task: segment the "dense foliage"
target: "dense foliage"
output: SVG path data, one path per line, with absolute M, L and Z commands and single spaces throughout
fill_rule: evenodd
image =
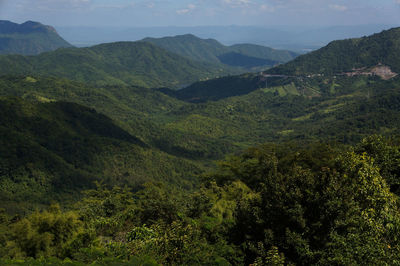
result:
M 210 80 L 206 81 L 196 82 L 185 88 L 177 91 L 167 92 L 167 94 L 171 95 L 179 99 L 184 100 L 190 102 L 200 102 L 213 101 L 234 96 L 244 95 L 249 93 L 261 87 L 263 83 L 260 82 L 260 78 L 256 75 L 252 74 L 245 74 L 238 76 L 228 76 Z
M 34 212 L 24 217 L 11 217 L 2 212 L 0 223 L 11 230 L 0 230 L 0 254 L 3 258 L 3 263 L 32 263 L 34 258 L 39 263 L 96 263 L 100 264 L 125 263 L 152 265 L 177 264 L 181 265 L 196 264 L 218 265 L 241 264 L 269 265 L 362 264 L 396 264 L 400 262 L 400 221 L 398 196 L 389 191 L 393 180 L 398 181 L 397 164 L 391 163 L 400 157 L 398 141 L 372 136 L 354 147 L 321 144 L 301 145 L 292 144 L 278 145 L 268 144 L 251 149 L 220 163 L 218 169 L 203 176 L 202 186 L 190 193 L 161 183 L 148 183 L 139 191 L 133 192 L 128 188 L 108 188 L 100 184 L 94 189 L 86 191 L 85 197 L 66 211 L 53 204 L 48 210 Z M 384 160 L 379 155 L 383 153 L 387 155 Z
M 197 104 L 182 102 L 150 89 L 118 86 L 97 87 L 55 78 L 9 77 L 0 78 L 0 95 L 11 95 L 21 97 L 27 101 L 13 99 L 14 105 L 3 105 L 2 113 L 11 113 L 3 118 L 6 133 L 3 146 L 4 150 L 1 157 L 7 178 L 3 182 L 3 205 L 11 209 L 20 209 L 21 205 L 13 203 L 13 199 L 21 203 L 28 199 L 33 202 L 29 208 L 40 202 L 45 203 L 60 197 L 59 193 L 65 195 L 66 189 L 76 192 L 92 184 L 92 180 L 103 180 L 108 183 L 126 183 L 136 186 L 150 180 L 161 180 L 190 187 L 186 181 L 210 166 L 210 160 L 222 158 L 227 154 L 262 142 L 296 140 L 306 142 L 316 139 L 354 143 L 371 134 L 378 133 L 386 135 L 399 134 L 398 79 L 383 81 L 375 78 L 359 77 L 314 80 L 306 85 L 311 87 L 305 93 L 314 93 L 311 88 L 319 88 L 321 96 L 309 99 L 297 92 L 298 81 L 294 80 L 289 83 L 267 89 L 260 89 L 246 95 L 228 98 L 220 101 Z M 113 119 L 114 121 L 77 105 L 56 102 L 68 101 L 91 107 Z M 105 135 L 101 128 L 116 128 L 127 138 L 117 135 Z M 56 180 L 78 180 L 64 183 L 65 186 L 54 186 Z M 23 148 L 24 152 L 19 156 L 15 151 Z M 89 129 L 94 131 L 81 130 L 81 125 Z M 30 189 L 20 189 L 30 183 Z M 37 128 L 52 128 L 52 130 L 38 130 Z M 55 159 L 41 160 L 46 157 Z M 21 113 L 18 109 L 27 110 Z M 39 111 L 33 112 L 39 106 Z
M 80 190 L 92 187 L 95 180 L 100 180 L 108 184 L 128 184 L 132 187 L 136 187 L 150 180 L 162 180 L 169 183 L 189 187 L 193 185 L 193 176 L 200 171 L 199 167 L 184 159 L 180 159 L 150 147 L 118 126 L 109 118 L 91 109 L 76 104 L 64 102 L 34 103 L 15 98 L 1 98 L 0 103 L 0 110 L 2 114 L 0 118 L 0 206 L 6 208 L 8 212 L 19 212 L 33 209 L 41 204 L 47 204 L 54 200 L 61 200 L 65 203 L 76 199 Z
M 125 84 L 140 84 L 147 86 L 173 82 L 168 78 L 175 72 L 179 77 L 193 62 L 165 52 L 150 44 L 141 42 L 108 44 L 82 49 L 65 49 L 35 57 L 9 56 L 0 57 L 5 63 L 0 68 L 11 75 L 0 77 L 0 205 L 0 254 L 0 264 L 11 265 L 199 265 L 359 265 L 400 265 L 400 214 L 399 209 L 400 181 L 400 121 L 400 77 L 384 80 L 377 76 L 316 75 L 268 77 L 250 74 L 197 83 L 177 92 L 164 88 L 159 90 Z M 135 76 L 130 67 L 135 67 L 143 76 Z M 166 59 L 159 66 L 146 64 Z M 213 166 L 213 159 L 226 159 Z M 31 74 L 33 66 L 41 71 Z M 76 81 L 48 75 L 68 77 Z
M 256 67 L 262 67 L 264 68 L 271 67 L 277 64 L 287 62 L 295 58 L 297 54 L 293 52 L 282 50 L 278 50 L 263 46 L 250 44 L 239 44 L 230 46 L 226 46 L 213 39 L 202 39 L 190 34 L 171 37 L 155 38 L 146 38 L 142 40 L 151 43 L 172 52 L 191 59 L 199 61 L 203 61 L 213 63 L 220 63 L 231 66 L 244 68 L 246 70 L 252 70 Z
M 199 80 L 212 78 L 232 73 L 231 69 L 224 69 L 223 67 L 203 62 L 195 62 L 157 47 L 151 44 L 144 42 L 118 42 L 116 43 L 103 44 L 87 48 L 71 48 L 59 49 L 55 51 L 41 54 L 37 56 L 24 56 L 18 55 L 0 56 L 0 70 L 2 74 L 25 74 L 49 76 L 55 76 L 96 85 L 135 85 L 145 87 L 159 87 L 166 86 L 174 88 L 178 88 L 182 86 Z
M 347 71 L 351 71 L 353 68 L 372 67 L 380 63 L 390 66 L 394 72 L 400 73 L 400 57 L 399 53 L 400 45 L 400 28 L 394 28 L 371 36 L 355 39 L 350 39 L 331 42 L 326 46 L 318 50 L 305 55 L 300 56 L 288 64 L 282 65 L 268 71 L 270 73 L 274 73 L 294 75 L 298 75 L 315 74 L 319 73 L 324 74 L 338 74 Z

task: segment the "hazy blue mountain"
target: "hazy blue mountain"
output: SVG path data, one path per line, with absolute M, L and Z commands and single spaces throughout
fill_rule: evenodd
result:
M 204 39 L 212 38 L 217 40 L 225 45 L 232 45 L 240 43 L 251 43 L 271 47 L 277 49 L 283 49 L 304 52 L 317 49 L 325 45 L 331 41 L 346 38 L 350 38 L 361 37 L 365 35 L 370 35 L 395 26 L 397 25 L 372 25 L 346 26 L 283 26 L 275 25 L 266 27 L 258 26 L 207 26 L 185 27 L 166 26 L 164 27 L 57 27 L 57 30 L 71 43 L 78 46 L 89 46 L 106 42 L 125 41 L 133 41 L 140 40 L 147 37 L 160 38 L 166 36 L 171 36 L 188 34 L 192 34 Z
M 195 36 L 191 34 L 186 34 L 184 35 L 178 35 L 173 37 L 153 38 L 146 38 L 141 41 L 148 42 L 165 49 L 175 53 L 195 60 L 202 61 L 207 61 L 217 63 L 221 63 L 217 56 L 227 52 L 228 48 L 217 41 L 213 39 L 202 39 Z
M 55 50 L 59 48 L 71 47 L 72 45 L 67 42 L 62 38 L 58 34 L 54 28 L 50 26 L 43 25 L 37 22 L 29 21 L 21 24 L 17 24 L 9 21 L 0 20 L 0 54 L 12 54 L 35 55 L 43 52 Z

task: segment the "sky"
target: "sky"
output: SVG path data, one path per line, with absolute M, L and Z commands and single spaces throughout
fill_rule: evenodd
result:
M 351 25 L 374 24 L 400 25 L 400 0 L 0 0 L 0 20 L 9 20 L 20 23 L 31 20 L 54 26 L 114 26 L 137 27 L 164 26 L 230 25 L 256 25 L 261 26 L 286 25 L 290 26 L 313 25 L 319 26 L 334 25 Z

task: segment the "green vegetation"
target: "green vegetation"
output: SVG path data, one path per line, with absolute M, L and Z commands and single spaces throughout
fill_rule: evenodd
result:
M 145 88 L 155 84 L 170 83 L 168 76 L 190 61 L 165 52 L 149 44 L 141 42 L 108 44 L 82 49 L 64 49 L 35 57 L 5 56 L 0 59 L 9 63 L 0 68 L 12 68 L 0 80 L 0 208 L 0 264 L 11 265 L 259 265 L 400 265 L 400 173 L 399 169 L 400 151 L 400 76 L 385 80 L 377 76 L 355 75 L 266 76 L 254 74 L 227 77 L 196 83 L 182 90 Z M 127 75 L 128 67 L 148 70 L 142 77 Z M 166 63 L 146 68 L 146 62 L 155 62 L 162 57 Z M 169 63 L 184 62 L 176 70 Z M 28 65 L 44 71 L 33 72 Z M 167 61 L 165 56 L 181 60 Z
M 317 78 L 309 80 L 309 84 L 300 83 L 296 80 L 285 80 L 281 85 L 273 86 L 268 89 L 262 88 L 245 95 L 223 99 L 218 101 L 186 106 L 182 114 L 182 120 L 190 113 L 212 118 L 218 119 L 220 124 L 231 131 L 225 135 L 225 139 L 230 139 L 236 142 L 257 144 L 267 141 L 287 141 L 293 139 L 308 141 L 313 140 L 329 140 L 347 143 L 354 143 L 360 141 L 363 137 L 376 133 L 387 135 L 399 133 L 399 123 L 397 117 L 400 116 L 398 106 L 400 79 L 396 78 L 389 81 L 385 81 L 372 77 L 342 77 L 340 78 Z M 331 84 L 336 84 L 336 93 L 331 95 Z M 317 92 L 312 88 L 320 88 Z M 298 89 L 293 91 L 293 85 Z M 358 84 L 365 84 L 359 88 Z M 279 132 L 285 132 L 291 134 L 283 134 Z
M 17 212 L 32 209 L 42 204 L 48 204 L 53 200 L 66 202 L 74 201 L 82 189 L 91 187 L 96 179 L 107 184 L 127 184 L 132 187 L 136 187 L 150 180 L 159 180 L 186 187 L 193 186 L 193 176 L 200 171 L 199 167 L 185 160 L 177 158 L 150 147 L 118 126 L 109 118 L 83 106 L 66 102 L 34 103 L 15 98 L 1 98 L 0 103 L 0 108 L 2 115 L 0 119 L 1 150 L 0 167 L 0 183 L 1 207 L 6 208 L 8 212 Z
M 144 87 L 161 87 L 165 86 L 173 88 L 178 88 L 183 85 L 192 83 L 199 80 L 213 78 L 236 72 L 213 64 L 195 62 L 164 50 L 148 43 L 142 42 L 120 42 L 118 43 L 103 44 L 87 48 L 67 48 L 34 56 L 23 56 L 19 55 L 7 56 L 0 56 L 0 70 L 3 75 L 6 74 L 54 76 L 100 86 L 109 85 L 134 85 Z
M 271 67 L 277 64 L 287 62 L 295 58 L 297 54 L 293 52 L 282 50 L 276 50 L 271 48 L 258 45 L 248 44 L 240 44 L 229 46 L 225 46 L 213 39 L 202 39 L 190 34 L 171 37 L 157 38 L 146 38 L 142 40 L 151 43 L 172 52 L 191 59 L 199 61 L 222 64 L 235 67 L 240 67 L 246 70 L 257 70 L 263 68 Z
M 43 52 L 52 51 L 61 48 L 70 47 L 72 46 L 58 35 L 54 28 L 36 22 L 28 21 L 22 24 L 16 24 L 9 21 L 0 21 L 0 54 L 12 54 L 35 55 Z
M 5 171 L 13 171 L 3 182 L 3 203 L 11 209 L 20 209 L 21 205 L 12 205 L 13 201 L 23 202 L 27 198 L 33 203 L 28 209 L 41 202 L 45 204 L 53 199 L 66 198 L 69 192 L 77 193 L 92 184 L 93 180 L 102 180 L 108 184 L 128 184 L 135 187 L 149 180 L 159 180 L 190 188 L 195 183 L 194 176 L 210 168 L 211 160 L 220 159 L 227 154 L 268 141 L 282 142 L 295 139 L 301 142 L 309 142 L 314 140 L 337 141 L 354 144 L 370 134 L 379 133 L 385 135 L 400 134 L 398 102 L 400 98 L 398 91 L 399 79 L 387 81 L 365 77 L 341 78 L 330 81 L 324 78 L 312 85 L 321 88 L 321 96 L 310 99 L 294 93 L 297 82 L 288 80 L 286 84 L 273 90 L 260 89 L 246 95 L 200 104 L 182 102 L 151 89 L 119 86 L 95 87 L 62 79 L 35 77 L 9 77 L 0 78 L 0 95 L 12 95 L 26 99 L 13 99 L 17 103 L 4 105 L 3 113 L 11 113 L 3 118 L 5 130 L 2 158 Z M 77 105 L 59 102 L 66 101 L 88 106 L 111 117 L 114 121 Z M 40 151 L 38 156 L 23 152 L 28 157 L 19 157 L 14 153 L 19 149 L 26 151 Z M 67 187 L 52 185 L 57 178 L 78 180 L 64 183 Z M 55 158 L 54 162 L 49 159 L 47 164 L 39 158 Z M 92 125 L 95 131 L 81 130 Z M 103 128 L 109 128 L 110 132 L 103 136 Z M 331 95 L 332 83 L 336 88 L 335 94 Z M 21 188 L 30 183 L 30 191 Z M 36 127 L 53 129 L 39 131 Z M 43 180 L 43 185 L 38 185 L 37 180 Z M 278 90 L 284 90 L 285 94 L 280 95 Z M 112 127 L 120 133 L 113 133 Z M 6 104 L 12 99 L 4 99 Z M 19 114 L 18 109 L 26 110 Z M 62 111 L 57 111 L 62 106 Z
M 13 217 L 1 212 L 0 227 L 10 230 L 0 230 L 0 254 L 2 263 L 13 265 L 46 265 L 57 264 L 82 265 L 86 264 L 101 265 L 109 264 L 128 265 L 186 265 L 197 264 L 216 265 L 245 264 L 268 265 L 373 264 L 399 264 L 400 234 L 399 198 L 391 192 L 392 180 L 399 180 L 396 161 L 399 157 L 399 140 L 373 136 L 354 146 L 317 144 L 303 145 L 286 144 L 282 145 L 267 144 L 247 150 L 220 163 L 218 169 L 203 176 L 202 185 L 192 193 L 159 183 L 146 183 L 140 191 L 134 192 L 127 188 L 108 188 L 98 183 L 96 188 L 85 191 L 85 196 L 68 210 L 63 210 L 56 204 L 45 210 L 33 212 L 25 217 Z
M 63 79 L 50 78 L 29 78 L 28 80 L 35 79 L 36 82 L 27 81 L 27 78 L 11 76 L 0 78 L 0 95 L 13 95 L 29 100 L 44 102 L 59 101 L 66 101 L 73 102 L 93 108 L 115 120 L 119 125 L 132 135 L 137 137 L 142 141 L 151 146 L 173 155 L 180 157 L 205 160 L 221 158 L 227 153 L 231 152 L 234 145 L 224 140 L 218 140 L 210 136 L 200 135 L 192 130 L 189 134 L 173 127 L 169 127 L 168 123 L 175 121 L 178 115 L 185 111 L 184 106 L 189 106 L 189 104 L 174 99 L 152 89 L 133 87 L 114 86 L 96 87 Z M 196 108 L 195 104 L 191 106 Z
M 260 77 L 255 74 L 245 74 L 238 76 L 228 76 L 216 79 L 205 81 L 197 82 L 183 89 L 177 91 L 167 92 L 165 93 L 183 100 L 190 102 L 202 102 L 219 100 L 224 98 L 241 95 L 247 94 L 259 88 L 265 84 L 261 81 Z
M 305 55 L 300 56 L 288 64 L 282 65 L 268 71 L 268 73 L 275 73 L 293 75 L 322 74 L 330 75 L 350 71 L 355 68 L 372 67 L 381 63 L 388 66 L 396 73 L 400 73 L 400 56 L 398 51 L 400 50 L 400 28 L 394 28 L 374 35 L 357 39 L 353 39 L 334 41 L 322 48 L 318 50 Z

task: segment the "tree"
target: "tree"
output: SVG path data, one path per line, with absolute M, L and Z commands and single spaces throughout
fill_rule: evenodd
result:
M 265 250 L 271 250 L 275 247 L 284 254 L 286 263 L 307 264 L 393 264 L 399 261 L 400 218 L 397 197 L 390 190 L 373 159 L 365 154 L 357 154 L 353 152 L 343 152 L 331 159 L 331 155 L 322 152 L 313 154 L 318 157 L 318 166 L 300 156 L 305 153 L 298 149 L 291 152 L 297 156 L 281 156 L 279 149 L 275 152 L 261 147 L 229 161 L 223 164 L 224 179 L 218 174 L 215 179 L 229 181 L 237 179 L 245 181 L 256 180 L 259 185 L 252 181 L 249 184 L 260 193 L 260 197 L 255 197 L 239 202 L 235 215 L 237 221 L 231 232 L 231 241 L 242 246 L 246 255 L 245 262 L 252 263 L 266 259 Z M 264 251 L 260 252 L 260 245 Z
M 9 257 L 29 257 L 38 258 L 42 256 L 46 257 L 50 257 L 54 256 L 64 258 L 72 246 L 79 247 L 76 242 L 80 235 L 84 234 L 83 222 L 79 220 L 78 215 L 73 211 L 63 213 L 58 205 L 52 205 L 48 210 L 41 212 L 37 211 L 25 218 L 15 223 L 11 227 L 11 236 L 6 245 Z M 86 246 L 93 239 L 86 237 L 81 244 Z

